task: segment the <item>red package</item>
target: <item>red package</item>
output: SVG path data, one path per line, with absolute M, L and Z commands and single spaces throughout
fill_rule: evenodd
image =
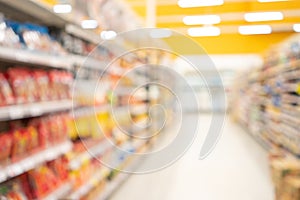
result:
M 47 72 L 43 70 L 34 70 L 32 73 L 33 78 L 36 84 L 36 89 L 37 93 L 34 95 L 36 95 L 36 99 L 41 101 L 45 101 L 50 99 L 49 82 L 49 78 Z
M 33 194 L 31 187 L 31 185 L 28 175 L 28 173 L 26 173 L 21 175 L 20 175 L 18 179 L 20 180 L 20 183 L 24 192 L 28 199 L 34 199 Z
M 48 147 L 50 144 L 50 139 L 51 135 L 48 125 L 47 119 L 45 118 L 38 118 L 31 120 L 29 124 L 30 125 L 35 127 L 38 133 L 38 141 L 39 147 L 44 148 Z
M 62 93 L 63 97 L 61 98 L 71 98 L 71 88 L 73 81 L 73 77 L 72 73 L 68 72 L 64 72 L 62 76 L 63 76 L 62 81 L 63 89 Z
M 69 173 L 68 168 L 68 161 L 65 157 L 61 157 L 57 159 L 48 163 L 49 168 L 50 167 L 57 177 L 58 177 L 63 181 L 67 180 L 68 178 Z
M 59 78 L 58 72 L 57 70 L 54 70 L 50 71 L 48 75 L 49 77 L 50 86 L 51 96 L 50 98 L 53 100 L 59 99 L 59 92 L 60 94 L 59 89 L 60 91 Z
M 26 133 L 28 136 L 28 145 L 27 147 L 28 151 L 31 151 L 38 148 L 39 144 L 39 142 L 38 133 L 35 127 L 31 126 L 30 126 L 26 128 L 26 132 L 28 133 Z
M 12 134 L 8 133 L 1 133 L 0 136 L 0 163 L 3 162 L 7 161 L 8 160 L 11 153 L 12 142 L 13 138 L 12 139 Z
M 25 129 L 20 129 L 13 131 L 13 137 L 12 154 L 12 160 L 19 159 L 24 156 L 25 156 L 27 152 L 30 139 L 29 138 L 28 131 Z
M 34 81 L 30 74 L 30 71 L 24 68 L 17 67 L 8 69 L 7 73 L 8 79 L 12 88 L 15 97 L 18 104 L 22 103 L 31 102 L 35 100 L 36 94 L 35 82 Z
M 52 95 L 54 99 L 66 99 L 71 97 L 71 92 L 70 94 L 71 88 L 71 86 L 73 82 L 73 77 L 72 73 L 64 71 L 52 70 L 54 71 L 49 72 L 49 76 L 50 84 L 51 91 L 53 95 Z
M 28 178 L 30 183 L 30 187 L 32 192 L 32 197 L 33 195 L 34 199 L 41 199 L 46 195 L 57 188 L 59 185 L 59 178 L 55 176 L 55 173 L 47 167 L 46 166 L 42 166 L 40 167 L 35 169 L 29 172 L 28 173 Z
M 50 130 L 51 134 L 51 142 L 54 143 L 58 143 L 64 141 L 66 139 L 67 133 L 64 131 L 66 130 L 64 122 L 62 119 L 62 117 L 60 115 L 50 116 L 48 123 L 50 125 L 48 126 Z
M 0 106 L 5 105 L 13 104 L 14 102 L 13 94 L 10 86 L 3 73 L 0 73 Z

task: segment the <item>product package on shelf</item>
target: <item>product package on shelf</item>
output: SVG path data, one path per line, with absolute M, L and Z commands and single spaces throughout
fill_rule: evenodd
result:
M 9 25 L 5 22 L 4 16 L 1 12 L 0 14 L 0 25 L 1 23 L 0 33 L 2 37 L 0 39 L 0 45 L 3 46 L 14 48 L 20 48 L 21 46 L 19 37 Z
M 0 98 L 0 106 L 7 106 L 5 105 L 19 104 L 54 100 L 63 99 L 70 99 L 71 97 L 70 90 L 71 92 L 71 85 L 73 81 L 73 76 L 70 72 L 58 70 L 53 70 L 45 71 L 47 70 L 36 69 L 32 70 L 27 67 L 21 67 L 17 66 L 15 67 L 11 67 L 2 73 L 0 73 L 0 89 L 1 93 Z
M 133 152 L 141 150 L 132 144 L 132 137 L 117 129 L 118 123 L 112 115 L 111 110 L 124 112 L 123 108 L 130 99 L 131 110 L 141 107 L 147 99 L 146 95 L 137 96 L 127 95 L 123 93 L 115 96 L 109 94 L 115 84 L 128 87 L 134 86 L 138 79 L 143 81 L 146 74 L 128 77 L 122 74 L 132 69 L 133 65 L 145 64 L 149 56 L 145 54 L 127 56 L 114 66 L 105 71 L 105 64 L 109 63 L 115 58 L 114 49 L 123 46 L 118 44 L 110 50 L 110 46 L 102 46 L 98 44 L 102 24 L 109 30 L 122 31 L 129 25 L 134 26 L 135 22 L 124 11 L 125 7 L 117 1 L 109 1 L 95 0 L 89 1 L 89 5 L 100 5 L 89 7 L 87 1 L 70 1 L 72 8 L 72 13 L 64 15 L 54 13 L 52 6 L 64 2 L 53 0 L 46 0 L 47 6 L 39 0 L 23 2 L 24 8 L 18 17 L 9 13 L 11 11 L 18 12 L 15 2 L 0 2 L 9 8 L 5 13 L 10 19 L 0 16 L 0 60 L 2 65 L 0 74 L 0 199 L 13 200 L 50 199 L 97 199 L 105 189 L 106 183 L 113 183 L 116 177 L 125 166 L 130 165 L 130 156 Z M 98 19 L 99 25 L 96 30 L 83 30 L 75 20 L 83 20 L 88 18 Z M 142 108 L 142 113 L 135 111 L 133 120 L 137 123 L 147 118 Z M 121 120 L 122 126 L 131 128 L 132 124 L 127 115 L 125 120 Z M 74 116 L 69 113 L 71 107 L 63 105 L 73 101 L 75 101 Z M 110 169 L 103 166 L 101 160 L 114 164 L 117 169 Z M 34 19 L 32 23 L 26 21 L 35 17 L 38 12 L 46 12 L 40 19 Z M 89 86 L 99 82 L 99 77 L 103 77 L 97 89 Z M 80 88 L 72 88 L 74 81 L 74 74 Z M 112 147 L 111 142 L 117 145 L 125 151 L 119 151 Z M 119 20 L 110 21 L 112 18 L 121 19 L 124 15 L 126 23 Z M 45 20 L 46 15 L 53 16 L 53 20 Z M 35 12 L 26 11 L 31 5 Z M 76 92 L 71 97 L 71 88 Z M 131 41 L 120 41 L 126 45 Z M 106 16 L 94 16 L 100 13 Z M 22 17 L 27 13 L 29 17 Z M 73 33 L 70 27 L 74 26 Z
M 15 101 L 12 90 L 9 84 L 9 83 L 5 77 L 6 76 L 2 73 L 0 73 L 0 102 L 0 106 L 9 105 L 14 103 Z
M 69 124 L 71 119 L 68 114 L 58 114 L 56 115 L 48 116 L 26 120 L 10 121 L 8 128 L 5 132 L 0 133 L 1 152 L 0 159 L 0 167 L 8 165 L 9 163 L 13 163 L 21 160 L 37 153 L 44 149 L 60 144 L 68 140 Z
M 9 27 L 17 34 L 22 45 L 26 47 L 27 49 L 32 50 L 45 52 L 53 54 L 66 55 L 67 53 L 65 49 L 56 41 L 51 38 L 49 34 L 49 31 L 47 27 L 29 23 L 21 23 L 14 21 L 9 20 L 5 20 L 6 26 Z
M 69 177 L 68 170 L 66 162 L 67 161 L 64 157 L 60 157 L 54 161 L 49 162 L 40 166 L 4 183 L 0 183 L 0 195 L 1 199 L 14 200 L 21 200 L 42 199 L 46 197 L 51 193 L 67 182 Z M 68 193 L 68 190 L 64 191 Z M 54 198 L 60 198 L 58 196 Z
M 270 159 L 271 165 L 272 177 L 275 185 L 276 193 L 276 199 L 281 200 L 299 200 L 300 162 L 300 137 L 299 133 L 300 101 L 300 96 L 298 91 L 300 83 L 300 77 L 298 76 L 300 72 L 300 34 L 294 37 L 272 49 L 267 53 L 264 59 L 264 63 L 262 67 L 246 73 L 238 80 L 237 92 L 244 92 L 240 95 L 236 95 L 237 109 L 235 113 L 239 121 L 245 124 L 256 138 L 262 139 L 264 144 L 267 144 L 269 151 L 280 151 L 282 155 L 280 157 Z M 260 111 L 253 115 L 253 110 Z M 257 120 L 252 121 L 253 117 Z M 255 73 L 255 76 L 250 75 Z
M 272 158 L 271 157 L 270 162 L 272 177 L 275 186 L 276 192 L 276 200 L 295 200 L 299 199 L 300 191 L 299 182 L 300 184 L 300 161 L 292 157 L 289 157 L 285 156 L 283 157 L 278 157 Z
M 11 200 L 28 200 L 27 196 L 26 196 L 24 191 L 20 180 L 12 180 L 4 184 L 0 185 L 0 199 Z

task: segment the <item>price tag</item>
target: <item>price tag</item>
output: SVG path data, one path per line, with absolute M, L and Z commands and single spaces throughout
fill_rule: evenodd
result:
M 12 119 L 16 119 L 24 117 L 25 113 L 24 109 L 20 106 L 13 106 L 9 108 L 9 117 Z
M 0 169 L 0 183 L 3 182 L 7 180 L 7 176 L 6 171 L 5 169 Z
M 57 150 L 55 149 L 49 149 L 46 154 L 46 157 L 48 161 L 55 159 L 57 155 Z
M 30 106 L 29 111 L 30 115 L 33 116 L 39 116 L 43 113 L 41 107 L 39 106 Z
M 31 159 L 27 159 L 23 161 L 18 165 L 22 166 L 23 170 L 23 171 L 27 171 L 33 169 L 35 166 L 35 162 L 34 164 L 35 160 Z
M 8 167 L 7 172 L 8 176 L 12 177 L 17 176 L 23 173 L 23 171 L 22 166 L 18 163 L 16 164 L 14 164 Z
M 29 61 L 28 57 L 29 59 L 29 55 L 24 52 L 20 53 L 22 52 L 17 52 L 15 55 L 15 59 L 18 61 L 24 62 L 28 62 Z

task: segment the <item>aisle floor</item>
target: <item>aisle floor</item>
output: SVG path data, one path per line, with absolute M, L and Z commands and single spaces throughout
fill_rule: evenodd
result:
M 173 165 L 160 171 L 154 173 L 139 175 L 131 175 L 129 179 L 116 191 L 110 199 L 115 200 L 203 200 L 274 200 L 274 195 L 273 186 L 271 181 L 268 163 L 267 152 L 260 146 L 240 127 L 227 118 L 224 127 L 222 135 L 215 149 L 208 157 L 203 160 L 198 159 L 201 146 L 210 120 L 210 116 L 200 116 L 202 125 L 196 139 L 191 147 L 185 155 Z

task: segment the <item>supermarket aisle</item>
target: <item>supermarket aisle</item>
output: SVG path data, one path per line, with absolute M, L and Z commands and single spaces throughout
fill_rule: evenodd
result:
M 202 199 L 209 200 L 274 200 L 272 181 L 268 175 L 269 173 L 267 154 L 257 143 L 238 126 L 232 123 L 230 119 L 226 120 L 222 137 L 212 154 L 204 160 L 198 160 L 198 154 L 210 120 L 209 116 L 201 116 L 201 123 L 207 126 L 201 126 L 196 140 L 188 152 L 176 163 L 170 167 L 155 173 L 142 175 L 132 175 L 115 193 L 110 200 L 122 200 L 126 199 L 135 200 L 183 200 L 181 199 L 196 200 Z

